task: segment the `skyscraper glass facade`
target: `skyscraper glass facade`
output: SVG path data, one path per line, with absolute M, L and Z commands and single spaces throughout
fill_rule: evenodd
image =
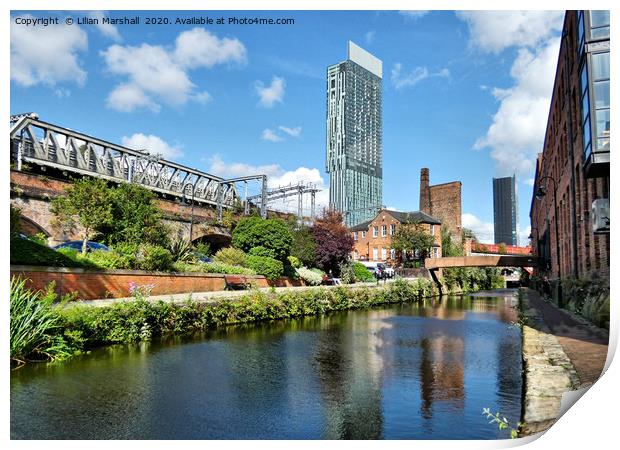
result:
M 380 60 L 351 42 L 348 43 L 348 60 L 328 67 L 327 72 L 327 117 L 326 170 L 330 177 L 330 207 L 343 213 L 347 225 L 352 226 L 372 219 L 382 206 L 382 129 L 381 94 L 382 64 Z
M 518 226 L 517 219 L 518 205 L 515 175 L 511 177 L 493 178 L 494 221 L 494 242 L 497 244 L 503 243 L 509 245 L 518 245 Z

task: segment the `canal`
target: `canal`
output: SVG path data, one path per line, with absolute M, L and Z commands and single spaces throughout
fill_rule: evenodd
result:
M 61 364 L 31 364 L 11 373 L 11 438 L 16 439 L 446 439 L 487 439 L 508 438 L 508 432 L 488 423 L 481 411 L 486 407 L 499 412 L 515 425 L 521 413 L 521 333 L 517 325 L 516 301 L 509 290 L 409 304 L 221 329 L 194 338 L 170 339 L 138 345 L 101 348 Z

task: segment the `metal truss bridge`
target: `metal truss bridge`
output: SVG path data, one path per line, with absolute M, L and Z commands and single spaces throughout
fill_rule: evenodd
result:
M 303 199 L 305 194 L 310 194 L 310 217 L 314 218 L 316 214 L 315 207 L 316 193 L 321 191 L 314 186 L 316 185 L 301 183 L 295 184 L 291 184 L 269 189 L 260 194 L 246 198 L 249 202 L 254 201 L 265 202 L 268 204 L 272 203 L 278 200 L 285 199 L 290 197 L 297 196 L 297 216 L 299 220 L 303 220 Z
M 146 150 L 134 150 L 40 120 L 34 112 L 11 116 L 10 121 L 11 161 L 15 163 L 17 169 L 21 171 L 24 163 L 40 166 L 43 171 L 48 167 L 60 170 L 65 176 L 69 173 L 100 178 L 118 183 L 127 182 L 138 184 L 163 195 L 181 198 L 190 198 L 194 201 L 216 207 L 221 221 L 223 208 L 231 208 L 240 200 L 235 185 L 240 182 L 257 181 L 261 183 L 261 195 L 257 196 L 261 215 L 266 218 L 267 192 L 267 176 L 262 174 L 230 179 L 225 179 L 163 159 L 158 155 L 152 155 Z M 246 198 L 246 211 L 249 211 L 249 204 Z

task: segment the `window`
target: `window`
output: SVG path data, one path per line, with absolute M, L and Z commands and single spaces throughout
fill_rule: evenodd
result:
M 353 237 L 356 242 L 358 239 L 358 233 L 357 231 L 353 233 Z
M 433 237 L 435 234 L 435 225 L 431 224 L 430 229 L 430 233 Z
M 377 260 L 378 258 L 378 249 L 379 248 L 375 247 L 373 249 L 373 260 Z
M 382 260 L 386 260 L 387 258 L 387 250 L 386 248 L 382 248 L 381 251 L 381 258 Z
M 378 237 L 378 226 L 373 226 L 373 237 Z
M 609 39 L 610 35 L 610 14 L 609 10 L 595 10 L 589 11 L 590 17 L 590 39 L 593 40 Z
M 395 228 L 396 228 L 395 224 L 391 224 L 390 227 L 390 235 L 394 235 L 395 233 Z
M 610 86 L 609 82 L 610 74 L 610 52 L 593 53 L 590 58 L 592 79 L 594 116 L 590 121 L 594 126 L 592 130 L 595 151 L 609 151 L 610 147 Z
M 390 249 L 390 259 L 395 260 L 396 258 L 396 253 L 395 249 Z
M 382 225 L 382 237 L 386 237 L 387 235 L 387 227 L 386 225 Z
M 366 237 L 366 231 L 362 231 L 362 239 L 365 239 Z

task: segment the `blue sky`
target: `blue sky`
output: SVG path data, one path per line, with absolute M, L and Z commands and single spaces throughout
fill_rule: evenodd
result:
M 519 180 L 519 217 L 522 238 L 528 236 L 529 212 L 535 154 L 542 148 L 564 12 L 453 12 L 449 11 L 245 12 L 36 12 L 12 12 L 11 29 L 11 113 L 37 111 L 41 119 L 131 147 L 148 148 L 178 162 L 223 176 L 268 173 L 272 185 L 305 179 L 325 189 L 329 181 L 325 169 L 325 74 L 327 66 L 346 59 L 347 40 L 352 40 L 383 61 L 383 120 L 384 204 L 402 210 L 418 210 L 419 168 L 430 167 L 431 184 L 462 180 L 463 225 L 475 230 L 483 242 L 492 240 L 492 177 L 516 173 Z M 294 25 L 144 25 L 145 17 L 187 18 L 196 17 L 243 17 L 294 18 Z M 59 17 L 62 24 L 66 18 L 137 16 L 143 18 L 140 26 L 61 25 L 28 27 L 16 24 L 16 18 Z M 326 189 L 318 199 L 326 203 Z

